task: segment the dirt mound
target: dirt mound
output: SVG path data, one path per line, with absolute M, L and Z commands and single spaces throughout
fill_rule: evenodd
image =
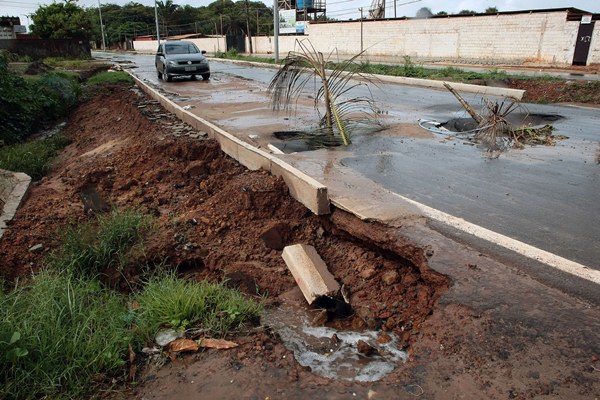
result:
M 152 263 L 168 262 L 190 279 L 228 280 L 250 294 L 265 294 L 272 298 L 292 289 L 296 285 L 281 256 L 281 249 L 288 244 L 303 243 L 315 246 L 336 278 L 347 287 L 354 309 L 363 309 L 358 325 L 374 324 L 379 328 L 399 333 L 407 345 L 411 340 L 411 335 L 430 313 L 435 301 L 447 285 L 446 279 L 428 268 L 423 251 L 405 242 L 392 231 L 376 224 L 362 221 L 337 209 L 331 216 L 316 216 L 291 197 L 283 181 L 263 171 L 249 171 L 222 153 L 215 141 L 202 138 L 202 134 L 191 130 L 135 89 L 113 88 L 113 93 L 102 93 L 81 106 L 70 117 L 66 133 L 73 141 L 58 158 L 51 174 L 32 186 L 27 200 L 18 212 L 0 244 L 1 274 L 10 281 L 41 267 L 45 255 L 57 246 L 61 225 L 91 219 L 93 214 L 82 202 L 81 191 L 93 192 L 112 207 L 135 207 L 156 217 L 155 228 L 146 242 L 145 257 Z M 124 272 L 129 281 L 135 281 L 140 272 L 135 265 Z M 30 253 L 29 248 L 42 243 L 44 251 Z M 179 135 L 182 130 L 192 135 Z

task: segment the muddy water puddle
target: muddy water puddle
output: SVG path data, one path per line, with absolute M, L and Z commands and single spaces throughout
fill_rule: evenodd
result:
M 294 357 L 299 364 L 310 369 L 312 373 L 326 378 L 339 380 L 369 382 L 378 381 L 391 372 L 408 358 L 407 353 L 399 348 L 397 337 L 391 333 L 386 335 L 376 331 L 349 331 L 323 326 L 313 326 L 310 322 L 314 316 L 304 308 L 284 303 L 280 307 L 266 309 L 261 319 L 263 324 L 271 327 L 280 337 L 285 346 L 294 353 Z M 370 355 L 361 354 L 359 348 L 364 352 L 366 342 Z

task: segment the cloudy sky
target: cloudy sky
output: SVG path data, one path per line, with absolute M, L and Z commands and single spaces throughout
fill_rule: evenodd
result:
M 461 10 L 466 9 L 482 12 L 488 7 L 496 7 L 501 11 L 510 11 L 536 9 L 573 7 L 600 14 L 600 0 L 448 0 L 444 1 L 436 0 L 396 0 L 396 10 L 397 16 L 414 16 L 418 9 L 422 7 L 429 7 L 434 13 L 445 11 L 450 14 L 457 13 Z M 32 22 L 27 16 L 36 10 L 39 5 L 52 3 L 52 0 L 0 0 L 0 16 L 20 16 L 23 24 L 27 25 Z M 358 8 L 363 7 L 365 11 L 370 8 L 372 0 L 327 0 L 327 15 L 341 20 L 359 17 Z M 182 5 L 187 4 L 194 6 L 202 6 L 210 3 L 214 0 L 174 0 L 174 3 Z M 394 17 L 394 0 L 387 0 L 386 17 Z M 78 0 L 80 5 L 86 7 L 94 7 L 98 5 L 98 0 Z M 124 4 L 130 0 L 99 0 L 103 3 Z M 154 0 L 138 0 L 137 2 L 148 5 L 154 5 Z M 264 1 L 267 5 L 273 5 L 272 1 Z

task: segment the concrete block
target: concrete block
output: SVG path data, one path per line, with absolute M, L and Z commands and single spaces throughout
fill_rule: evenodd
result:
M 282 177 L 289 189 L 292 196 L 303 204 L 313 212 L 318 215 L 326 214 L 330 213 L 330 204 L 328 196 L 327 187 L 300 171 L 281 160 L 273 157 L 271 162 L 271 166 L 270 170 L 273 175 Z
M 15 173 L 4 170 L 0 170 L 0 194 L 4 204 L 0 218 L 0 236 L 1 238 L 7 226 L 7 222 L 13 218 L 18 208 L 25 197 L 32 179 L 27 175 L 23 173 Z
M 309 304 L 311 304 L 320 297 L 325 296 L 333 297 L 338 292 L 340 288 L 339 284 L 328 270 L 324 262 L 313 246 L 301 244 L 284 247 L 282 256 L 295 280 Z

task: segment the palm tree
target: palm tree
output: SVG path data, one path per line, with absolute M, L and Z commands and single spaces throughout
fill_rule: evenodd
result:
M 179 11 L 179 5 L 174 4 L 172 0 L 167 0 L 163 1 L 157 1 L 157 6 L 160 14 L 162 18 L 163 26 L 163 30 L 165 31 L 165 35 L 169 35 L 168 34 L 167 30 L 170 24 L 171 25 L 175 18 L 176 13 Z
M 268 90 L 271 95 L 271 105 L 274 110 L 287 109 L 300 95 L 307 83 L 312 82 L 314 78 L 319 78 L 321 85 L 314 98 L 314 105 L 321 117 L 319 123 L 319 132 L 324 132 L 331 140 L 328 144 L 337 144 L 336 137 L 340 137 L 343 144 L 348 146 L 353 131 L 359 128 L 373 127 L 382 128 L 376 116 L 378 110 L 371 96 L 351 97 L 349 92 L 360 86 L 365 86 L 371 94 L 370 89 L 365 83 L 354 81 L 357 76 L 372 82 L 371 78 L 357 72 L 357 65 L 355 61 L 362 53 L 356 55 L 348 60 L 337 63 L 330 61 L 331 53 L 325 58 L 322 52 L 318 52 L 308 40 L 297 41 L 298 51 L 289 52 L 278 71 L 271 81 Z M 322 101 L 325 111 L 323 117 L 319 109 Z

